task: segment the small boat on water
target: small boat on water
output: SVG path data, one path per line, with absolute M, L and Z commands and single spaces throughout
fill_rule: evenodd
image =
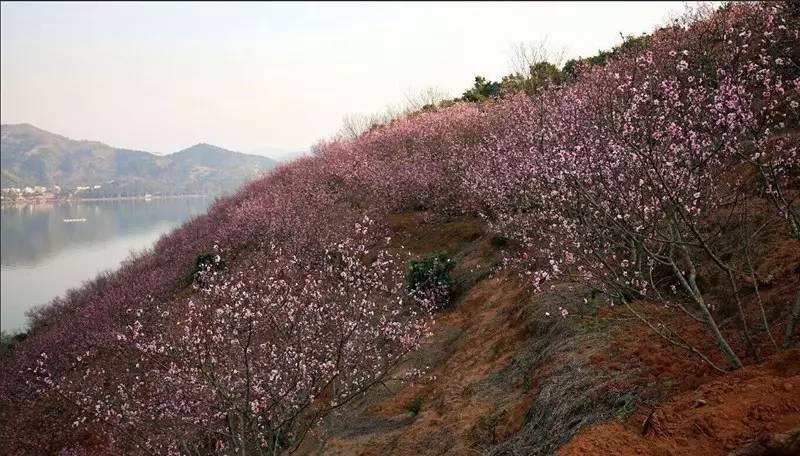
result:
M 86 222 L 87 220 L 86 218 L 82 218 L 66 219 L 67 218 L 63 219 L 63 222 L 68 223 L 75 223 Z

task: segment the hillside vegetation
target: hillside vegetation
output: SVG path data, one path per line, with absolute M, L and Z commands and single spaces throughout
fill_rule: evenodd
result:
M 800 138 L 800 10 L 789 3 L 731 3 L 715 11 L 697 11 L 602 59 L 572 63 L 568 78 L 560 70 L 540 83 L 424 109 L 351 138 L 321 142 L 313 156 L 282 165 L 163 238 L 150 250 L 32 314 L 30 332 L 2 361 L 0 424 L 5 454 L 468 454 L 474 452 L 501 454 L 758 454 L 756 446 L 787 452 L 797 439 L 800 350 L 795 349 L 800 313 Z
M 172 154 L 161 156 L 147 152 L 115 148 L 95 141 L 77 141 L 39 129 L 29 124 L 2 125 L 2 153 L 0 159 L 2 170 L 2 187 L 44 186 L 49 187 L 56 185 L 66 188 L 101 185 L 102 189 L 93 196 L 143 195 L 148 193 L 216 195 L 235 191 L 246 181 L 256 177 L 274 166 L 274 161 L 265 157 L 238 153 L 207 144 L 199 144 Z

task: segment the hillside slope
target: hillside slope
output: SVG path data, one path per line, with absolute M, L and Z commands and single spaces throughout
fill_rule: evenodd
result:
M 574 80 L 478 103 L 462 102 L 416 112 L 355 137 L 318 144 L 313 156 L 282 165 L 159 240 L 153 248 L 31 314 L 31 329 L 3 355 L 0 388 L 0 451 L 4 454 L 472 454 L 520 455 L 539 454 L 791 454 L 798 418 L 798 328 L 800 324 L 800 68 L 800 10 L 788 3 L 734 3 L 675 22 L 600 66 L 581 68 Z
M 438 316 L 432 338 L 411 362 L 411 366 L 430 366 L 425 375 L 411 384 L 388 382 L 341 414 L 332 417 L 302 449 L 302 454 L 357 455 L 411 454 L 428 455 L 455 455 L 470 454 L 515 455 L 561 454 L 568 455 L 668 455 L 687 454 L 724 455 L 779 434 L 800 436 L 800 348 L 778 354 L 765 364 L 749 367 L 739 372 L 720 374 L 699 360 L 687 359 L 675 347 L 653 336 L 652 331 L 623 308 L 613 309 L 591 300 L 591 291 L 580 284 L 560 283 L 544 293 L 531 293 L 520 277 L 501 268 L 502 249 L 492 245 L 492 236 L 478 219 L 431 220 L 428 213 L 404 213 L 391 218 L 396 242 L 407 246 L 417 255 L 445 251 L 460 262 L 454 273 L 462 290 L 453 309 Z M 800 245 L 794 245 L 792 257 L 774 269 L 779 275 L 800 267 Z M 788 443 L 777 442 L 770 451 L 743 453 L 748 455 L 791 454 Z M 791 299 L 796 280 L 776 291 L 781 299 Z M 695 333 L 699 347 L 714 343 Z M 559 308 L 569 309 L 568 317 L 557 316 Z
M 109 192 L 168 193 L 192 193 L 215 194 L 233 191 L 246 181 L 264 172 L 274 166 L 275 162 L 265 157 L 238 153 L 207 144 L 199 144 L 173 154 L 161 156 L 146 152 L 116 148 L 94 141 L 78 141 L 45 131 L 28 124 L 2 125 L 2 143 L 0 156 L 3 187 L 46 186 L 58 185 L 67 188 L 91 185 L 104 185 Z

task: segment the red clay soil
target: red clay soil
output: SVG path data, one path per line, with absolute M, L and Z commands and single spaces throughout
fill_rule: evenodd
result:
M 446 328 L 457 328 L 458 337 L 449 341 L 451 353 L 442 362 L 413 384 L 407 384 L 382 400 L 369 406 L 367 415 L 379 422 L 407 422 L 400 428 L 376 426 L 375 432 L 341 436 L 335 435 L 327 441 L 323 453 L 343 455 L 432 454 L 480 454 L 476 447 L 490 445 L 520 427 L 531 402 L 523 395 L 517 394 L 500 397 L 478 392 L 477 384 L 489 374 L 499 370 L 509 363 L 520 341 L 519 330 L 510 329 L 509 317 L 498 314 L 499 309 L 508 306 L 519 292 L 519 285 L 509 281 L 489 280 L 477 286 L 463 302 L 460 310 L 441 317 L 437 323 L 439 333 Z M 419 410 L 414 416 L 408 409 L 415 400 L 421 401 Z M 503 320 L 508 333 L 497 333 L 498 319 Z M 496 417 L 494 412 L 503 408 L 503 416 Z M 487 422 L 485 426 L 480 425 L 482 419 Z
M 655 408 L 644 420 L 632 418 L 623 422 L 606 423 L 585 430 L 561 449 L 560 455 L 723 455 L 743 446 L 749 441 L 761 435 L 791 431 L 800 427 L 800 348 L 778 354 L 762 364 L 747 367 L 739 371 L 727 374 L 696 389 L 679 394 L 664 404 Z
M 301 449 L 300 454 L 370 455 L 382 456 L 392 454 L 480 454 L 479 447 L 489 445 L 507 436 L 521 426 L 532 399 L 524 394 L 488 394 L 477 386 L 488 375 L 508 365 L 525 337 L 525 330 L 516 312 L 524 311 L 527 295 L 520 283 L 502 275 L 486 280 L 481 280 L 461 299 L 457 309 L 438 315 L 430 354 L 422 356 L 431 367 L 424 376 L 411 383 L 389 386 L 394 390 L 367 401 L 360 415 L 366 423 L 365 430 L 352 432 L 353 422 L 348 422 L 348 432 L 325 436 Z M 496 262 L 497 249 L 490 247 L 483 224 L 474 219 L 457 219 L 444 223 L 426 223 L 423 213 L 397 215 L 392 220 L 394 230 L 393 243 L 401 244 L 415 255 L 433 252 L 446 252 L 452 256 L 461 252 L 458 268 L 461 274 L 469 274 L 470 270 Z M 414 414 L 410 410 L 415 400 L 420 406 Z M 502 416 L 496 416 L 499 409 L 503 411 Z

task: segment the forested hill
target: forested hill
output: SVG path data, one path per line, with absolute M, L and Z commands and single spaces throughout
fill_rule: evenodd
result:
M 2 146 L 0 153 L 3 188 L 12 187 L 39 186 L 51 187 L 56 185 L 66 189 L 100 185 L 102 196 L 154 194 L 204 194 L 213 195 L 232 192 L 244 183 L 274 166 L 275 162 L 271 158 L 240 153 L 207 144 L 199 144 L 169 155 L 158 155 L 147 152 L 117 148 L 98 142 L 73 140 L 26 124 L 12 125 L 2 125 Z

